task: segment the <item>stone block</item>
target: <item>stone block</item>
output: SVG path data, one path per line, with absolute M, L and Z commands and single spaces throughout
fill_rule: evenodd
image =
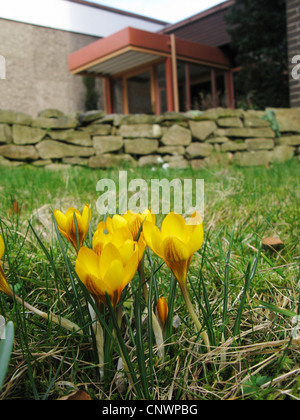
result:
M 266 127 L 270 127 L 270 122 L 261 118 L 249 115 L 246 114 L 244 120 L 244 126 L 247 128 L 257 128 Z
M 95 153 L 94 149 L 90 147 L 84 147 L 73 145 L 63 143 L 58 141 L 50 140 L 44 140 L 39 143 L 36 147 L 41 158 L 45 160 L 50 159 L 59 159 L 67 157 L 89 157 L 94 155 Z
M 247 167 L 248 166 L 263 166 L 269 164 L 272 160 L 272 151 L 250 151 L 248 152 L 239 152 L 235 153 L 232 159 L 232 163 L 236 164 L 239 166 Z
M 243 128 L 243 124 L 240 118 L 232 117 L 228 118 L 221 118 L 217 120 L 217 123 L 219 127 L 223 127 L 226 128 L 230 127 L 237 128 Z
M 18 145 L 35 144 L 41 141 L 46 135 L 46 131 L 42 129 L 23 125 L 18 124 L 14 124 L 12 128 L 13 142 Z
M 10 126 L 7 124 L 0 124 L 0 143 L 4 143 L 8 144 L 12 142 L 12 135 Z
M 189 161 L 181 157 L 175 157 L 177 158 L 166 163 L 167 167 L 171 169 L 185 169 L 189 167 L 190 166 Z
M 122 124 L 119 129 L 119 133 L 118 134 L 125 138 L 160 138 L 162 134 L 162 131 L 160 125 L 156 124 Z
M 64 116 L 64 113 L 58 109 L 50 108 L 48 109 L 43 110 L 38 113 L 38 117 L 49 118 L 59 118 Z
M 9 160 L 0 155 L 0 167 L 10 167 L 8 168 L 24 166 L 27 163 L 23 161 L 19 161 Z
M 123 166 L 128 166 L 133 167 L 137 166 L 137 163 L 131 155 L 125 154 L 118 155 L 116 154 L 105 154 L 101 155 L 97 155 L 89 159 L 89 164 L 88 164 L 90 168 L 98 169 L 105 168 L 111 168 Z
M 182 146 L 161 146 L 163 147 L 159 147 L 157 151 L 159 154 L 166 155 L 184 155 L 185 153 L 185 148 Z
M 247 149 L 251 151 L 252 150 L 270 150 L 274 148 L 274 140 L 272 139 L 268 139 L 262 138 L 260 139 L 246 139 L 246 141 Z
M 166 146 L 187 146 L 191 144 L 192 140 L 192 135 L 190 130 L 175 124 L 169 128 L 163 136 L 161 140 L 161 143 Z
M 277 138 L 275 142 L 276 142 L 277 145 L 297 146 L 300 146 L 300 135 L 294 135 L 292 136 L 284 136 Z
M 0 155 L 6 158 L 13 160 L 24 161 L 32 160 L 36 160 L 40 157 L 37 151 L 34 146 L 25 146 L 9 144 L 10 145 L 6 145 L 0 146 Z
M 13 111 L 11 110 L 0 110 L 0 123 L 15 124 L 27 125 L 31 125 L 32 121 L 32 117 L 26 113 Z
M 206 140 L 206 143 L 213 144 L 222 144 L 230 141 L 228 137 L 212 137 L 214 138 L 210 138 Z
M 217 128 L 217 126 L 214 121 L 190 121 L 189 124 L 191 131 L 193 139 L 194 138 L 198 140 L 203 141 L 209 137 Z
M 96 124 L 92 124 L 82 127 L 80 127 L 80 131 L 83 131 L 88 133 L 92 136 L 96 136 L 95 135 L 99 136 L 103 135 L 104 136 L 110 135 L 112 132 L 112 125 L 108 124 L 98 124 L 94 123 Z
M 213 146 L 211 144 L 203 143 L 195 143 L 197 142 L 193 143 L 186 149 L 186 156 L 190 159 L 192 159 L 198 157 L 206 157 L 210 155 L 214 150 Z
M 222 137 L 222 136 L 234 138 L 275 138 L 275 133 L 271 128 L 267 127 L 263 127 L 259 128 L 237 128 L 221 129 L 217 130 L 215 134 Z
M 62 161 L 65 164 L 75 166 L 73 165 L 80 166 L 88 166 L 88 162 L 89 162 L 88 158 L 74 157 L 66 157 L 68 158 L 63 158 Z
M 94 136 L 93 139 L 93 144 L 97 155 L 98 154 L 102 154 L 110 152 L 117 151 L 121 150 L 124 144 L 123 138 L 120 136 Z
M 78 118 L 81 124 L 88 124 L 100 119 L 101 119 L 106 115 L 105 111 L 99 110 L 90 110 L 92 111 L 87 111 L 83 113 L 80 114 Z
M 67 129 L 65 130 L 55 130 L 51 131 L 48 133 L 49 135 L 52 139 L 57 140 L 71 144 L 87 147 L 91 147 L 93 146 L 93 142 L 90 135 L 86 132 L 72 129 Z
M 243 116 L 243 111 L 239 109 L 221 108 L 213 108 L 215 109 L 210 109 L 204 112 L 201 116 L 197 117 L 197 119 L 202 120 L 217 120 L 220 118 L 230 118 L 235 117 L 239 118 Z
M 38 117 L 32 121 L 32 126 L 35 127 L 47 129 L 61 129 L 76 128 L 78 125 L 78 119 L 73 115 L 65 115 L 65 116 L 57 118 L 52 118 Z
M 138 162 L 138 166 L 140 167 L 151 166 L 162 166 L 162 165 L 164 162 L 163 158 L 159 155 L 146 155 L 148 156 L 143 156 L 139 158 Z
M 295 154 L 295 148 L 288 146 L 282 145 L 274 148 L 274 149 L 272 152 L 272 161 L 275 162 L 285 162 L 291 159 Z
M 248 149 L 247 146 L 248 145 L 244 142 L 232 141 L 228 141 L 230 142 L 224 143 L 221 146 L 221 151 L 224 152 L 228 152 L 243 151 Z
M 300 133 L 300 108 L 276 108 L 270 108 L 266 110 L 270 110 L 275 113 L 276 119 L 279 125 L 280 132 L 283 133 Z
M 151 139 L 151 140 L 143 138 L 140 138 L 131 140 L 126 140 L 124 141 L 125 149 L 125 153 L 127 153 L 135 155 L 145 155 L 152 154 L 157 151 L 159 143 L 158 140 Z

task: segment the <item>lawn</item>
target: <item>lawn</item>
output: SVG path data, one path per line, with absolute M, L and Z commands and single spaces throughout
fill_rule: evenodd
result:
M 93 400 L 142 399 L 169 400 L 218 400 L 241 399 L 283 400 L 300 398 L 300 282 L 299 269 L 300 257 L 299 234 L 299 163 L 293 160 L 283 164 L 275 164 L 268 167 L 240 168 L 228 166 L 200 170 L 128 169 L 128 180 L 139 178 L 148 181 L 152 178 L 204 179 L 205 191 L 204 243 L 193 257 L 188 276 L 188 288 L 191 300 L 203 329 L 208 335 L 210 347 L 204 345 L 188 312 L 176 281 L 163 261 L 150 252 L 146 253 L 144 261 L 145 278 L 150 295 L 149 302 L 143 295 L 138 274 L 122 294 L 123 321 L 114 336 L 108 332 L 115 326 L 112 312 L 104 313 L 105 359 L 104 377 L 99 374 L 96 340 L 91 328 L 92 322 L 88 308 L 88 294 L 74 274 L 76 254 L 66 240 L 58 234 L 51 213 L 56 209 L 66 210 L 72 206 L 81 211 L 86 203 L 90 204 L 93 214 L 91 225 L 92 233 L 103 216 L 97 215 L 96 202 L 99 196 L 95 186 L 100 179 L 109 178 L 118 181 L 119 170 L 91 170 L 77 167 L 65 172 L 54 172 L 38 168 L 24 167 L 12 169 L 0 168 L 0 233 L 4 239 L 6 250 L 2 264 L 11 287 L 22 299 L 44 312 L 63 316 L 81 327 L 82 334 L 71 332 L 30 312 L 26 307 L 3 294 L 0 298 L 0 314 L 15 325 L 14 345 L 7 374 L 0 393 L 0 399 L 59 399 L 79 389 L 86 392 Z M 162 294 L 169 303 L 168 340 L 164 347 L 164 358 L 158 351 L 147 313 Z M 121 352 L 116 344 L 118 332 L 122 335 L 134 386 L 130 388 L 124 366 L 119 369 Z M 261 245 L 265 237 L 280 238 L 284 246 L 271 248 Z M 157 225 L 161 223 L 161 217 L 157 217 Z

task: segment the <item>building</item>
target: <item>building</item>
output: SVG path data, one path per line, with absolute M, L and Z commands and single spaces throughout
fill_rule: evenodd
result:
M 89 75 L 95 77 L 101 77 L 105 82 L 105 105 L 107 112 L 115 112 L 132 113 L 141 112 L 158 114 L 167 111 L 186 111 L 192 109 L 201 109 L 221 105 L 234 108 L 233 69 L 233 64 L 228 53 L 228 45 L 230 40 L 226 30 L 224 14 L 233 1 L 228 1 L 205 12 L 183 21 L 175 25 L 167 25 L 156 33 L 138 30 L 130 27 L 109 36 L 79 50 L 69 56 L 69 67 L 72 74 Z
M 95 78 L 99 99 L 98 107 L 108 112 L 133 113 L 141 112 L 158 114 L 165 111 L 184 111 L 192 109 L 204 109 L 216 106 L 235 107 L 234 76 L 238 72 L 226 27 L 225 16 L 234 0 L 227 0 L 217 6 L 172 25 L 165 22 L 103 6 L 83 0 L 11 0 L 0 5 L 0 55 L 6 60 L 6 80 L 0 80 L 1 108 L 10 108 L 35 114 L 45 108 L 58 108 L 67 113 L 83 110 L 86 91 L 82 81 L 83 75 Z M 299 0 L 287 0 L 288 17 L 289 61 L 300 53 L 300 39 Z M 290 78 L 291 106 L 300 106 L 300 81 Z
M 99 39 L 129 26 L 155 32 L 165 27 L 166 23 L 149 18 L 98 5 L 84 1 L 68 0 L 10 0 L 10 2 L 0 1 L 0 56 L 5 59 L 5 79 L 0 79 L 0 85 L 1 109 L 13 109 L 35 115 L 40 111 L 47 108 L 57 108 L 66 113 L 75 112 L 84 108 L 86 90 L 81 77 L 74 77 L 68 70 L 68 56 L 73 52 Z M 97 86 L 100 96 L 98 108 L 103 109 L 102 81 L 98 79 Z

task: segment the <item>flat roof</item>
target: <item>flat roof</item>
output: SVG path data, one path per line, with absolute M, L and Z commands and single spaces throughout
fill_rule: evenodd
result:
M 140 66 L 153 63 L 157 60 L 171 56 L 171 49 L 170 36 L 146 31 L 130 27 L 128 27 L 105 38 L 96 41 L 85 47 L 80 49 L 69 55 L 68 60 L 69 69 L 72 74 L 90 74 L 107 76 L 115 76 Z M 176 39 L 176 51 L 177 59 L 195 63 L 214 68 L 229 69 L 230 65 L 229 61 L 223 52 L 218 48 L 177 38 Z
M 223 0 L 225 1 L 215 6 L 196 14 L 190 17 L 180 21 L 173 24 L 168 24 L 158 32 L 162 33 L 169 33 L 172 31 L 182 27 L 191 23 L 205 18 L 213 14 L 221 11 L 226 9 L 234 4 L 235 0 Z

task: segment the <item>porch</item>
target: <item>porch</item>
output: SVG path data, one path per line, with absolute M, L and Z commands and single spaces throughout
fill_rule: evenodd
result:
M 128 27 L 106 38 L 100 39 L 70 55 L 68 60 L 70 72 L 75 75 L 85 75 L 103 78 L 105 101 L 105 111 L 109 114 L 113 113 L 132 114 L 136 113 L 159 114 L 169 111 L 184 112 L 193 109 L 206 109 L 210 107 L 223 106 L 230 108 L 234 107 L 233 73 L 228 59 L 219 48 L 213 47 L 176 38 L 172 35 L 166 35 L 144 31 Z

